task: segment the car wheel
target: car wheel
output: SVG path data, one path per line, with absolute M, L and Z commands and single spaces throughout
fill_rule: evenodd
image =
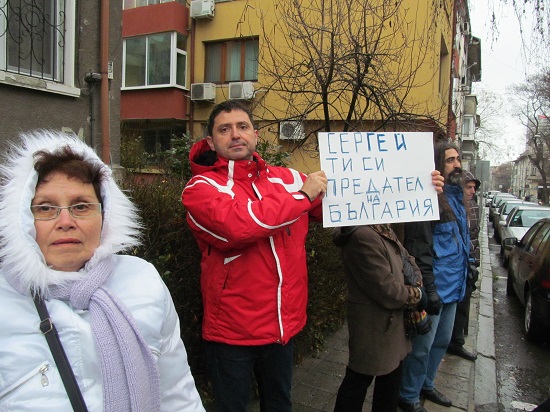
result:
M 533 341 L 537 341 L 541 336 L 542 331 L 542 327 L 534 312 L 533 301 L 533 297 L 531 291 L 527 290 L 526 293 L 525 307 L 524 318 L 524 333 L 527 339 Z

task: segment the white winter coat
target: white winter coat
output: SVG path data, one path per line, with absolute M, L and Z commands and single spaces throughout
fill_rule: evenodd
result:
M 46 340 L 39 330 L 39 318 L 29 291 L 38 290 L 48 298 L 48 287 L 63 281 L 64 277 L 74 279 L 84 275 L 100 259 L 108 253 L 115 253 L 137 244 L 136 237 L 138 226 L 133 207 L 111 178 L 101 188 L 104 211 L 101 245 L 85 267 L 78 272 L 59 272 L 48 268 L 35 240 L 33 219 L 29 208 L 36 184 L 36 173 L 33 168 L 32 153 L 38 148 L 53 148 L 67 139 L 60 135 L 42 132 L 28 140 L 27 147 L 11 154 L 10 159 L 1 165 L 4 181 L 0 188 L 0 255 L 2 262 L 0 273 L 0 411 L 23 411 L 59 412 L 72 410 L 69 400 Z M 149 347 L 157 359 L 160 376 L 161 411 L 204 411 L 188 365 L 186 352 L 180 337 L 179 321 L 169 292 L 155 268 L 147 262 L 137 257 L 115 255 L 113 274 L 105 287 L 127 307 Z M 69 302 L 51 299 L 46 303 L 88 408 L 90 412 L 103 411 L 103 393 L 100 363 L 90 324 L 89 311 L 74 310 Z M 6 270 L 14 270 L 27 286 L 30 294 L 25 295 L 15 290 L 5 277 Z M 92 158 L 96 157 L 91 149 L 81 143 L 70 141 Z

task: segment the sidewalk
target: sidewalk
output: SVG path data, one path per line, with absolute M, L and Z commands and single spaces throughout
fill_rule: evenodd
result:
M 480 237 L 481 249 L 480 286 L 472 295 L 469 328 L 465 349 L 479 353 L 476 362 L 468 361 L 454 355 L 447 354 L 440 365 L 436 385 L 453 403 L 452 407 L 446 408 L 427 401 L 424 405 L 428 412 L 455 412 L 459 411 L 476 412 L 493 412 L 498 410 L 496 386 L 496 376 L 493 313 L 492 276 L 487 235 L 487 218 L 483 216 Z M 324 351 L 317 357 L 305 357 L 303 363 L 294 368 L 292 396 L 294 412 L 333 411 L 337 391 L 344 375 L 348 358 L 347 335 L 347 328 L 345 324 L 340 330 L 327 338 Z M 369 411 L 372 394 L 372 384 L 363 410 Z M 250 411 L 258 411 L 260 407 L 256 403 L 250 407 Z

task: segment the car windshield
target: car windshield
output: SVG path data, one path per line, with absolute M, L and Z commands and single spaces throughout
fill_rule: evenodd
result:
M 514 216 L 510 226 L 519 227 L 530 227 L 534 225 L 537 221 L 543 218 L 550 217 L 550 210 L 519 210 Z
M 517 206 L 523 203 L 519 202 L 506 202 L 500 211 L 505 215 L 509 214 L 512 209 Z

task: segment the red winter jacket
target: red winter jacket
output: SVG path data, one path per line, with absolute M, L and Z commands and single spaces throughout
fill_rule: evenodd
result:
M 312 203 L 299 192 L 306 176 L 290 168 L 270 166 L 255 152 L 253 160 L 231 161 L 217 156 L 210 149 L 206 141 L 202 139 L 191 148 L 190 157 L 193 176 L 182 193 L 182 201 L 187 210 L 187 220 L 197 240 L 202 255 L 201 268 L 201 287 L 204 307 L 203 338 L 212 341 L 241 345 L 262 345 L 276 342 L 285 344 L 304 327 L 306 320 L 307 290 L 308 283 L 307 276 L 305 243 L 310 215 L 316 220 L 322 219 L 321 201 L 317 200 Z

